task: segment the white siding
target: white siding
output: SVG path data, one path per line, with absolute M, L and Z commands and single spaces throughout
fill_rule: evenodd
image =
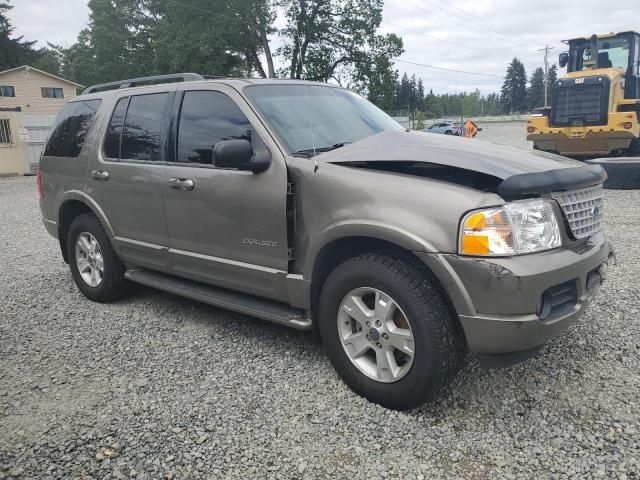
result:
M 57 114 L 68 100 L 76 95 L 76 86 L 69 82 L 49 76 L 33 69 L 26 70 L 23 68 L 0 74 L 0 85 L 9 85 L 15 88 L 15 97 L 0 97 L 0 108 L 5 107 L 21 107 L 23 113 L 30 114 Z M 41 87 L 51 87 L 62 88 L 64 93 L 64 98 L 42 98 Z

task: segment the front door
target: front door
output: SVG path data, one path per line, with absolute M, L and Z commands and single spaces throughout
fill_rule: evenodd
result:
M 117 102 L 110 118 L 102 149 L 98 149 L 100 153 L 91 160 L 86 194 L 98 204 L 114 232 L 113 244 L 122 259 L 135 265 L 164 270 L 167 266 L 168 235 L 164 214 L 162 179 L 162 162 L 164 158 L 164 141 L 167 135 L 169 113 L 175 92 L 164 91 L 121 98 Z
M 169 240 L 169 259 L 175 274 L 189 278 L 266 297 L 281 298 L 288 264 L 286 209 L 287 181 L 286 167 L 282 158 L 253 113 L 239 94 L 230 87 L 220 85 L 205 91 L 190 87 L 178 93 L 174 118 L 174 161 L 164 166 L 163 183 Z M 212 150 L 217 142 L 240 138 L 249 139 L 255 151 L 267 149 L 271 155 L 272 162 L 268 169 L 260 173 L 217 168 L 212 162 Z

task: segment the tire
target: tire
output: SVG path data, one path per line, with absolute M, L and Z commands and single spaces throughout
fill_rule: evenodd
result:
M 453 135 L 453 132 L 449 130 L 448 130 L 444 132 L 446 133 L 444 134 L 449 135 Z
M 421 268 L 404 259 L 381 253 L 370 253 L 351 258 L 340 265 L 330 274 L 323 286 L 319 301 L 319 330 L 326 351 L 334 367 L 340 376 L 353 391 L 366 398 L 385 407 L 397 410 L 404 410 L 416 407 L 436 397 L 450 382 L 460 368 L 466 352 L 466 344 L 448 302 L 436 287 L 425 267 Z M 368 367 L 372 364 L 378 364 L 378 357 L 393 339 L 391 329 L 383 347 L 370 335 L 366 337 L 369 344 L 365 353 L 353 360 L 347 352 L 342 339 L 346 335 L 350 338 L 361 333 L 358 329 L 358 322 L 352 319 L 343 303 L 355 292 L 359 292 L 364 288 L 379 291 L 397 306 L 393 319 L 404 318 L 408 323 L 408 330 L 413 336 L 413 355 L 409 363 L 401 351 L 393 351 L 392 358 L 399 354 L 400 360 L 395 358 L 393 362 L 403 376 L 392 378 L 393 367 L 387 371 L 382 371 L 382 380 L 379 367 L 376 373 L 366 373 L 356 362 Z M 369 301 L 378 304 L 378 293 Z M 366 326 L 362 325 L 363 332 L 373 333 Z M 377 333 L 378 338 L 384 337 L 384 333 Z M 367 303 L 368 309 L 374 305 Z
M 604 184 L 604 188 L 609 189 L 636 189 L 640 188 L 640 158 L 622 157 L 620 158 L 606 158 L 586 160 L 588 164 L 601 166 L 606 170 L 608 177 Z
M 94 214 L 89 213 L 80 215 L 72 221 L 68 231 L 67 244 L 67 253 L 72 274 L 75 282 L 82 294 L 89 299 L 98 302 L 107 302 L 123 297 L 127 292 L 129 282 L 124 278 L 125 268 L 115 251 L 102 224 Z M 91 244 L 91 238 L 93 238 L 98 247 L 93 249 L 92 259 L 87 257 L 86 250 L 92 250 L 86 247 L 87 240 Z M 99 279 L 92 277 L 90 272 L 100 269 L 102 265 L 102 272 Z M 76 245 L 80 237 L 85 241 L 81 243 L 86 246 Z M 84 262 L 79 265 L 78 257 L 84 257 Z M 87 262 L 94 262 L 88 266 Z M 90 283 L 94 279 L 96 284 Z M 79 271 L 82 266 L 83 272 Z M 86 280 L 88 275 L 90 280 Z

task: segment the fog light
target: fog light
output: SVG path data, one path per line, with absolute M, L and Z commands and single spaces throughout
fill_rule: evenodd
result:
M 527 128 L 527 132 L 530 133 L 534 133 L 536 129 L 535 127 L 529 126 Z

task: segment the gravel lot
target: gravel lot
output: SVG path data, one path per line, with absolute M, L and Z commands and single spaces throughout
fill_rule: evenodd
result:
M 318 344 L 309 335 L 141 287 L 127 299 L 108 305 L 90 303 L 78 292 L 56 244 L 41 225 L 34 178 L 0 179 L 0 478 L 404 478 L 640 478 L 640 329 L 638 321 L 640 278 L 637 261 L 639 191 L 607 192 L 607 231 L 618 250 L 618 264 L 582 322 L 546 346 L 535 359 L 511 369 L 485 371 L 471 359 L 447 396 L 431 406 L 407 413 L 390 412 L 351 393 L 334 372 Z

